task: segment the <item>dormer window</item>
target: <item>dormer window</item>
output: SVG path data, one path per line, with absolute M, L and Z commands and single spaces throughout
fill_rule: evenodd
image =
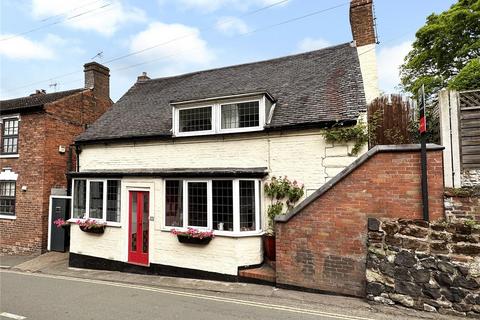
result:
M 189 136 L 243 132 L 263 130 L 272 104 L 272 99 L 265 94 L 236 97 L 229 97 L 172 103 L 173 107 L 173 131 L 175 136 Z

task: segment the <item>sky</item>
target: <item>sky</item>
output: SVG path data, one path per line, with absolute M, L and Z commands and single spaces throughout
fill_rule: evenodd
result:
M 52 92 L 84 87 L 83 64 L 93 60 L 106 65 L 111 69 L 111 99 L 116 102 L 135 82 L 137 76 L 146 71 L 150 79 L 242 63 L 264 60 L 317 49 L 352 41 L 348 15 L 349 0 L 146 0 L 142 1 L 126 0 L 0 0 L 0 99 L 8 99 L 29 95 L 39 88 Z M 409 51 L 417 30 L 424 24 L 428 15 L 442 12 L 456 2 L 452 0 L 374 0 L 377 27 L 380 44 L 376 47 L 380 89 L 385 93 L 399 92 L 398 68 Z

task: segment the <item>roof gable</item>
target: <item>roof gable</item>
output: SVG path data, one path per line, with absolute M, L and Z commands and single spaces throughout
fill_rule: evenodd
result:
M 60 99 L 85 90 L 86 89 L 80 88 L 82 89 L 75 89 L 64 91 L 52 93 L 44 94 L 37 94 L 30 96 L 0 101 L 0 111 L 3 113 L 17 112 L 21 112 L 31 108 L 36 107 L 42 106 L 45 104 L 53 102 Z
M 172 101 L 197 100 L 221 96 L 236 95 L 251 92 L 269 92 L 277 103 L 270 127 L 275 128 L 348 120 L 356 120 L 359 114 L 365 107 L 365 100 L 361 72 L 356 48 L 349 43 L 305 53 L 269 60 L 192 73 L 178 76 L 148 80 L 136 83 L 97 121 L 76 140 L 81 141 L 157 136 L 171 136 L 172 120 Z

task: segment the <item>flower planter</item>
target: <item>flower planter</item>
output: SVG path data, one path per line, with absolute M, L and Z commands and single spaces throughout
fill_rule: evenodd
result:
M 80 230 L 87 233 L 99 234 L 103 234 L 105 230 L 105 226 L 97 227 L 87 228 L 89 227 L 84 226 L 80 226 Z
M 264 248 L 264 253 L 265 257 L 271 261 L 275 261 L 276 259 L 276 249 L 275 236 L 273 235 L 265 235 L 263 236 Z
M 212 239 L 211 237 L 197 238 L 187 236 L 178 234 L 177 237 L 178 241 L 182 243 L 189 244 L 195 244 L 204 245 L 208 244 L 211 240 Z

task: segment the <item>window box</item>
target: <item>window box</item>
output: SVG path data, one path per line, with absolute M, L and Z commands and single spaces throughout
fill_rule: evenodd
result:
M 80 230 L 87 233 L 99 234 L 103 234 L 105 230 L 106 226 L 95 227 L 81 226 L 80 225 Z
M 196 238 L 185 235 L 177 234 L 177 238 L 180 243 L 191 244 L 205 245 L 209 243 L 212 239 L 212 237 Z

